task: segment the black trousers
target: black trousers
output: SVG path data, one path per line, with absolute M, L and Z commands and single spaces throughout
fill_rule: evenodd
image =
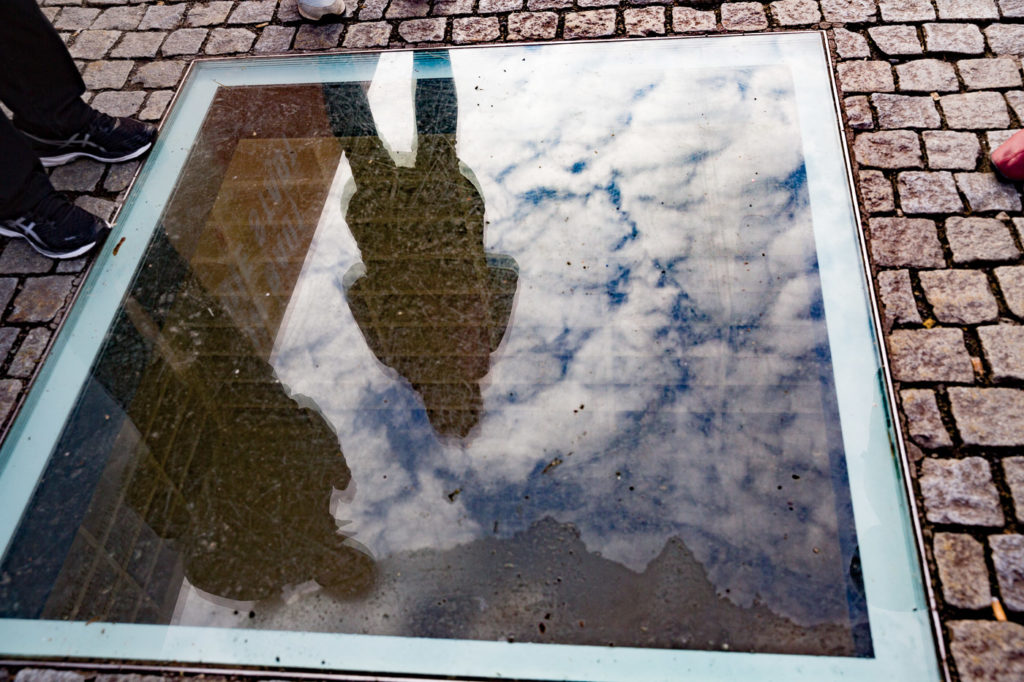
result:
M 19 127 L 40 136 L 57 137 L 68 136 L 88 126 L 97 114 L 80 99 L 86 88 L 77 68 L 56 31 L 40 10 L 36 0 L 0 0 L 0 101 L 12 111 Z M 28 142 L 4 116 L 0 116 L 0 217 L 7 217 L 34 205 L 48 186 L 31 177 L 39 162 Z

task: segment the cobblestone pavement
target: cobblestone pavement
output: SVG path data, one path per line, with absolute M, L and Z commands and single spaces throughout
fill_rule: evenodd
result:
M 1024 0 L 783 0 L 759 2 L 672 0 L 353 0 L 347 17 L 312 23 L 299 19 L 294 0 L 215 0 L 211 2 L 116 0 L 41 0 L 44 11 L 61 33 L 82 70 L 92 105 L 110 114 L 160 119 L 191 57 L 407 46 L 827 28 L 834 52 L 861 205 L 908 446 L 947 648 L 952 654 L 955 680 L 1024 680 L 1024 421 L 1024 231 L 1020 187 L 999 181 L 988 158 L 989 152 L 1024 124 L 1021 57 L 1024 53 Z M 35 254 L 21 242 L 0 243 L 0 357 L 4 357 L 0 382 L 0 421 L 10 422 L 80 283 L 89 259 L 58 263 Z M 85 159 L 52 171 L 53 183 L 86 208 L 107 218 L 114 212 L 136 168 L 134 162 L 109 167 Z M 0 669 L 0 682 L 8 675 L 17 682 L 82 680 L 76 672 Z M 146 678 L 85 675 L 106 682 Z M 998 598 L 1008 617 L 997 617 L 991 599 Z

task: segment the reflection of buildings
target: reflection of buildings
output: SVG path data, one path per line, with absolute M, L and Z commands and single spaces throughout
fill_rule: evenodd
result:
M 345 148 L 357 188 L 348 205 L 346 220 L 360 248 L 363 263 L 345 275 L 346 297 L 367 343 L 379 360 L 406 378 L 422 398 L 432 425 L 441 435 L 465 437 L 479 420 L 482 401 L 479 382 L 489 371 L 490 354 L 496 350 L 504 334 L 510 316 L 519 270 L 511 257 L 485 254 L 483 246 L 484 204 L 479 191 L 461 169 L 456 152 L 457 101 L 452 78 L 421 78 L 416 82 L 415 101 L 417 137 L 415 166 L 408 168 L 395 165 L 378 136 L 364 91 L 359 84 L 325 85 L 324 91 L 333 130 Z

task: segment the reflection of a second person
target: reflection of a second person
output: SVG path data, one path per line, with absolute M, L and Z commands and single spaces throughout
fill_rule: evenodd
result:
M 510 317 L 519 267 L 511 257 L 484 253 L 484 202 L 469 170 L 462 167 L 456 152 L 457 97 L 446 53 L 416 53 L 417 66 L 447 73 L 442 77 L 418 78 L 415 87 L 415 166 L 405 167 L 395 164 L 378 134 L 362 83 L 326 84 L 324 89 L 332 130 L 341 141 L 357 187 L 348 204 L 346 221 L 361 251 L 362 261 L 345 275 L 344 284 L 350 308 L 368 344 L 379 360 L 406 378 L 422 398 L 432 427 L 443 436 L 466 437 L 479 421 L 482 404 L 480 381 L 489 371 L 490 356 L 499 346 Z

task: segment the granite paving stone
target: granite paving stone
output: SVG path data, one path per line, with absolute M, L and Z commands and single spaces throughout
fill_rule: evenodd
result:
M 936 318 L 941 322 L 956 324 L 977 324 L 994 321 L 998 318 L 998 306 L 990 288 L 987 276 L 981 270 L 956 269 L 920 271 L 919 278 L 926 298 L 932 307 Z
M 1021 243 L 1024 243 L 1024 217 L 1013 217 L 1011 221 L 1017 236 Z M 1002 218 L 1005 217 L 1004 214 L 1000 214 L 996 217 Z
M 190 27 L 200 27 L 216 25 L 224 23 L 231 9 L 233 3 L 228 0 L 214 0 L 216 1 L 205 3 L 198 3 L 190 7 L 187 17 L 186 25 Z
M 620 4 L 620 0 L 576 0 L 577 6 L 581 8 L 595 8 L 613 6 L 617 6 Z M 648 4 L 658 0 L 629 0 L 630 3 L 635 5 L 644 4 Z
M 460 44 L 473 43 L 497 40 L 500 36 L 499 23 L 497 17 L 466 17 L 453 20 L 453 42 Z
M 994 273 L 1005 301 L 1013 314 L 1024 319 L 1024 266 L 1005 266 L 994 269 Z
M 404 21 L 399 25 L 398 31 L 402 39 L 410 43 L 437 42 L 444 40 L 447 20 L 443 17 L 416 19 Z M 553 30 L 549 38 L 554 36 Z
M 929 167 L 935 169 L 970 170 L 976 167 L 981 148 L 977 135 L 972 133 L 948 131 L 926 131 L 922 133 Z
M 974 379 L 973 367 L 964 340 L 963 332 L 959 329 L 938 327 L 931 329 L 896 329 L 888 337 L 894 380 L 904 382 L 941 382 L 972 383 Z
M 945 171 L 930 172 L 926 171 L 905 171 L 897 175 L 897 189 L 902 210 L 907 214 L 928 214 L 960 211 L 963 207 L 952 173 Z
M 627 35 L 634 36 L 661 35 L 665 34 L 665 8 L 658 6 L 623 10 L 623 15 Z
M 1024 535 L 1014 534 L 989 535 L 989 541 L 1000 594 L 1004 605 L 1011 611 L 1024 611 Z
M 769 4 L 772 15 L 780 26 L 803 26 L 818 23 L 821 19 L 818 3 L 814 0 L 778 0 Z
M 432 14 L 436 16 L 447 16 L 472 13 L 474 0 L 436 0 L 433 7 Z
M 90 103 L 92 107 L 108 115 L 118 117 L 127 117 L 134 116 L 139 110 L 146 96 L 144 91 L 105 91 L 97 94 Z
M 291 45 L 292 40 L 296 32 L 296 27 L 271 25 L 264 28 L 254 47 L 254 53 L 278 53 L 286 51 Z
M 708 11 L 701 11 L 686 7 L 672 7 L 672 27 L 674 32 L 679 33 L 683 33 L 709 31 L 714 31 L 716 24 L 715 13 Z
M 173 60 L 160 60 L 141 65 L 132 77 L 132 82 L 141 84 L 144 88 L 151 89 L 173 87 L 178 83 L 186 65 L 185 61 Z M 295 29 L 284 29 L 289 32 Z M 284 28 L 282 27 L 267 27 L 271 28 Z
M 952 636 L 950 648 L 961 682 L 1013 682 L 1024 679 L 1024 658 L 1019 653 L 1024 650 L 1024 627 L 1013 622 L 1000 622 L 985 620 L 948 621 L 947 627 Z
M 957 184 L 967 199 L 968 203 L 973 211 L 1021 211 L 1021 204 L 1020 195 L 1013 185 L 999 180 L 994 173 L 956 173 Z
M 298 0 L 280 0 L 277 11 L 277 19 L 282 22 L 300 21 L 307 21 L 298 13 Z M 364 0 L 368 3 L 373 0 Z
M 86 192 L 94 190 L 101 178 L 105 167 L 103 163 L 83 158 L 61 166 L 54 168 L 50 174 L 50 180 L 56 190 L 63 191 Z
M 957 64 L 960 74 L 969 89 L 983 89 L 1021 87 L 1022 83 L 1020 68 L 1015 59 L 1008 58 L 980 59 L 960 60 Z
M 55 28 L 62 31 L 77 31 L 89 28 L 102 11 L 96 8 L 74 7 L 70 7 L 62 10 L 60 15 L 53 23 Z
M 929 52 L 944 52 L 966 54 L 983 54 L 985 47 L 985 39 L 977 25 L 971 24 L 948 24 L 926 23 L 924 27 L 925 42 L 926 48 Z
M 929 0 L 880 0 L 879 7 L 882 18 L 888 22 L 923 21 L 931 20 L 936 18 L 935 9 Z
M 333 48 L 337 46 L 345 27 L 343 23 L 331 23 L 319 24 L 307 23 L 299 26 L 294 41 L 294 48 L 298 50 L 316 50 Z M 352 39 L 355 43 L 361 39 L 373 44 L 372 37 L 382 32 L 379 27 L 381 22 L 375 23 L 363 23 L 353 25 L 350 35 L 354 30 L 357 35 Z M 346 45 L 346 47 L 363 47 L 367 45 Z M 388 24 L 385 34 L 390 35 L 390 27 Z M 373 31 L 376 26 L 378 31 Z
M 873 170 L 865 170 L 859 172 L 861 196 L 864 207 L 869 213 L 877 213 L 893 211 L 895 207 L 893 190 L 890 181 L 881 171 Z
M 10 415 L 17 401 L 18 396 L 21 392 L 23 384 L 20 380 L 14 379 L 4 379 L 0 381 L 0 423 L 4 423 Z
M 1018 521 L 1024 522 L 1024 456 L 1014 456 L 1003 458 L 1001 461 L 1004 473 L 1004 478 L 1010 490 L 1015 511 L 1015 515 Z
M 953 446 L 952 440 L 942 422 L 934 392 L 926 389 L 908 389 L 900 392 L 901 402 L 907 421 L 909 434 L 918 445 L 931 449 Z
M 14 327 L 0 327 L 0 362 L 5 362 L 17 339 L 21 329 Z
M 954 607 L 968 609 L 984 609 L 990 607 L 991 591 L 989 587 L 988 572 L 985 562 L 984 547 L 981 542 L 966 533 L 936 533 L 933 542 L 933 551 L 942 587 L 942 595 L 945 602 Z
M 840 23 L 862 23 L 875 21 L 877 14 L 875 0 L 821 0 L 821 10 L 826 21 Z
M 19 347 L 7 371 L 8 376 L 19 378 L 29 378 L 33 375 L 34 371 L 48 344 L 51 335 L 49 330 L 43 327 L 31 328 Z
M 1024 379 L 1024 327 L 1016 325 L 1002 324 L 1004 325 L 980 326 L 977 330 L 982 346 L 984 354 L 992 370 L 994 380 L 1017 379 Z
M 198 28 L 184 28 L 173 31 L 164 42 L 161 47 L 161 53 L 166 56 L 189 55 L 193 55 L 198 53 L 208 33 L 208 29 Z
M 871 101 L 878 113 L 879 127 L 886 129 L 913 128 L 938 128 L 941 124 L 941 120 L 933 100 L 929 97 L 886 94 L 871 94 Z
M 13 296 L 18 284 L 18 279 L 14 277 L 0 277 L 0 312 L 6 310 Z
M 1024 0 L 999 0 L 999 5 L 1003 18 L 1024 18 Z
M 6 318 L 6 322 L 48 322 L 54 319 L 58 312 L 63 308 L 66 298 L 70 294 L 74 276 L 70 275 L 50 275 L 46 276 L 27 278 L 20 292 L 15 296 L 11 313 Z
M 344 39 L 343 47 L 356 48 L 383 47 L 389 43 L 392 28 L 391 24 L 385 21 L 355 24 L 350 27 Z
M 1014 128 L 1012 129 L 1004 130 L 988 131 L 985 135 L 988 147 L 991 151 L 997 148 L 1021 129 L 1017 128 Z
M 927 92 L 958 92 L 959 84 L 953 65 L 937 59 L 922 59 L 907 62 L 896 66 L 896 72 L 899 82 L 899 90 L 904 91 Z
M 950 387 L 948 391 L 953 414 L 958 428 L 965 444 L 984 446 L 1014 446 L 1024 444 L 1024 391 L 1011 388 L 982 388 Z
M 168 34 L 162 32 L 135 32 L 127 33 L 117 46 L 111 51 L 111 56 L 117 58 L 139 58 L 156 56 L 160 46 Z
M 85 682 L 85 677 L 78 673 L 71 671 L 51 670 L 36 668 L 26 668 L 19 671 L 15 678 L 14 682 Z
M 964 19 L 999 19 L 999 14 L 994 0 L 935 0 L 939 19 L 949 20 Z
M 873 218 L 869 220 L 868 239 L 874 263 L 882 267 L 911 267 L 940 268 L 946 265 L 935 222 L 928 219 L 896 218 Z
M 855 138 L 854 149 L 856 158 L 861 165 L 885 168 L 919 168 L 923 166 L 920 141 L 917 135 L 911 131 L 886 131 L 874 133 L 861 133 Z
M 170 90 L 151 91 L 144 106 L 138 117 L 142 120 L 149 121 L 155 121 L 160 119 L 163 115 L 174 96 L 174 92 Z
M 531 10 L 545 10 L 565 8 L 572 6 L 572 0 L 528 0 L 528 8 Z
M 92 24 L 90 28 L 97 29 L 113 29 L 127 31 L 134 30 L 138 27 L 147 8 L 140 6 L 118 6 L 106 9 L 102 13 Z
M 77 59 L 83 59 L 94 60 L 103 58 L 122 35 L 120 31 L 106 30 L 86 30 L 78 34 L 69 48 L 70 55 Z
M 946 220 L 945 225 L 946 238 L 952 250 L 954 263 L 961 264 L 983 261 L 1013 260 L 1019 257 L 1020 253 L 1007 226 L 1000 220 L 989 218 L 955 216 Z
M 944 95 L 939 100 L 942 111 L 950 128 L 963 129 L 973 129 L 1004 128 L 1010 126 L 1010 121 L 1005 100 L 1001 94 L 996 92 L 973 92 L 971 93 Z
M 227 21 L 228 24 L 254 24 L 271 21 L 277 6 L 277 0 L 242 0 L 231 13 Z
M 602 9 L 566 14 L 564 18 L 563 35 L 566 39 L 583 38 L 594 38 L 612 35 L 615 30 L 616 12 L 612 9 Z
M 762 4 L 755 2 L 727 2 L 720 5 L 720 13 L 723 26 L 726 30 L 739 31 L 756 31 L 763 30 L 769 26 Z
M 479 0 L 478 9 L 479 13 L 488 13 L 509 12 L 518 10 L 522 8 L 524 0 Z
M 968 457 L 961 459 L 940 459 L 928 457 L 922 462 L 919 482 L 928 521 L 939 524 L 960 524 L 968 526 L 1003 526 L 1004 518 L 999 501 L 999 496 L 992 477 L 989 463 L 981 457 Z
M 858 95 L 844 98 L 844 107 L 847 117 L 847 122 L 850 127 L 857 130 L 869 130 L 875 127 L 874 116 L 869 103 L 868 97 L 864 95 Z
M 870 48 L 866 39 L 862 34 L 841 28 L 834 28 L 833 35 L 836 45 L 836 49 L 840 57 L 844 59 L 862 58 L 866 58 L 870 56 Z
M 141 163 L 138 159 L 110 165 L 103 183 L 103 188 L 110 192 L 119 192 L 127 188 Z M 0 272 L 3 271 L 2 265 L 0 265 Z
M 891 68 L 887 62 L 879 61 L 855 61 L 853 62 L 843 62 L 838 65 L 837 71 L 841 87 L 846 93 L 859 92 L 890 92 L 896 89 Z
M 990 48 L 995 53 L 1001 55 L 1007 54 L 1012 55 L 1024 55 L 1024 24 L 993 24 L 985 28 L 984 33 Z
M 117 203 L 104 199 L 88 195 L 82 195 L 75 199 L 74 204 L 95 215 L 109 222 L 110 222 L 117 207 Z
M 428 15 L 430 8 L 429 0 L 392 0 L 386 12 L 386 18 L 421 18 Z
M 206 44 L 205 49 L 206 54 L 216 55 L 245 52 L 249 50 L 255 40 L 255 35 L 252 31 L 242 28 L 215 28 L 211 30 L 209 39 Z
M 164 5 L 152 5 L 148 7 L 138 27 L 139 30 L 169 30 L 177 28 L 180 24 L 184 16 L 187 5 L 183 3 L 182 4 Z
M 916 27 L 909 25 L 889 25 L 869 28 L 868 33 L 875 44 L 885 55 L 908 55 L 921 54 L 923 51 Z
M 8 242 L 0 256 L 0 273 L 8 274 L 32 274 L 48 272 L 52 267 L 54 261 L 40 254 L 28 245 L 27 241 L 19 239 L 13 239 Z M 6 291 L 6 297 L 3 301 L 3 307 L 6 307 L 11 291 Z
M 510 40 L 529 40 L 544 39 L 554 37 L 558 24 L 558 15 L 553 12 L 536 12 L 532 13 L 519 13 L 510 15 L 508 19 L 508 36 Z
M 878 276 L 878 288 L 883 307 L 883 311 L 887 328 L 893 324 L 918 323 L 922 322 L 914 297 L 911 286 L 911 281 L 907 269 L 879 271 Z

